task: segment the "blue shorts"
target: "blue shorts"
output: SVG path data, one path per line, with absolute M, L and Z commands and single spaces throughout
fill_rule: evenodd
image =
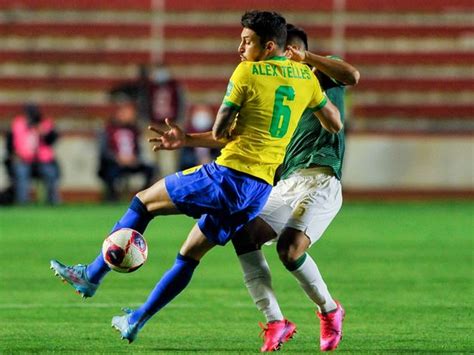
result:
M 182 213 L 195 218 L 199 218 L 198 223 L 199 227 L 208 240 L 216 244 L 225 245 L 231 238 L 236 231 L 258 215 L 266 202 L 272 188 L 267 182 L 249 175 L 217 164 L 214 162 L 182 171 L 165 177 L 166 188 L 171 199 L 175 205 Z

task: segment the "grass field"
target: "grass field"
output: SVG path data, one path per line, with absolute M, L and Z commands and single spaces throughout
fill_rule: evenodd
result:
M 263 318 L 253 305 L 242 282 L 240 268 L 231 246 L 214 249 L 199 266 L 188 289 L 150 321 L 133 344 L 129 345 L 110 327 L 111 316 L 119 314 L 122 306 L 135 306 L 141 303 L 167 268 L 172 264 L 179 246 L 193 223 L 188 217 L 161 217 L 153 222 L 145 235 L 149 245 L 148 263 L 136 273 L 125 275 L 111 272 L 94 298 L 83 300 L 75 294 L 70 286 L 62 284 L 49 269 L 49 259 L 56 258 L 67 263 L 90 262 L 98 253 L 103 237 L 127 206 L 87 206 L 0 208 L 0 353 L 176 353 L 258 353 L 261 343 L 258 324 Z M 343 340 L 338 351 L 346 353 L 474 353 L 473 310 L 473 264 L 474 202 L 346 203 L 324 237 L 310 252 L 318 263 L 334 296 L 342 302 L 347 311 Z M 310 303 L 289 273 L 280 266 L 273 247 L 266 247 L 265 251 L 273 271 L 274 285 L 283 310 L 287 317 L 298 324 L 298 335 L 280 351 L 293 354 L 316 353 L 319 348 L 319 328 Z

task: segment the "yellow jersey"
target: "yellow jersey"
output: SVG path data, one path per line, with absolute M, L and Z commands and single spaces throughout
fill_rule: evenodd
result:
M 308 66 L 279 56 L 263 61 L 254 62 L 246 61 L 242 62 L 238 65 L 230 79 L 224 99 L 223 104 L 234 108 L 239 111 L 231 139 L 222 150 L 220 156 L 216 159 L 216 163 L 251 175 L 272 184 L 277 167 L 282 163 L 286 148 L 303 113 L 306 108 L 316 111 L 324 107 L 327 101 L 315 76 Z

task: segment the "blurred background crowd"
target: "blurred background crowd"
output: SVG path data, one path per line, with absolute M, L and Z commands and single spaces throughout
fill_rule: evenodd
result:
M 212 160 L 218 152 L 200 149 L 153 153 L 146 141 L 148 125 L 163 126 L 166 116 L 191 132 L 209 131 L 225 91 L 226 81 L 239 61 L 237 49 L 240 39 L 240 16 L 246 10 L 255 8 L 279 11 L 291 22 L 308 31 L 310 51 L 338 55 L 359 69 L 362 77 L 358 86 L 348 90 L 347 125 L 347 152 L 342 179 L 346 197 L 453 197 L 474 198 L 473 160 L 474 150 L 474 24 L 472 16 L 474 4 L 471 0 L 433 1 L 413 0 L 369 0 L 231 1 L 115 0 L 104 2 L 81 0 L 67 2 L 22 0 L 0 2 L 0 160 L 0 204 L 43 202 L 51 204 L 79 201 L 116 201 L 167 174 Z
M 139 65 L 137 79 L 125 81 L 111 88 L 107 93 L 110 106 L 110 115 L 99 119 L 99 125 L 89 132 L 78 133 L 93 134 L 96 154 L 86 157 L 95 163 L 96 171 L 91 171 L 102 181 L 102 200 L 109 202 L 118 201 L 138 189 L 144 189 L 154 183 L 159 177 L 200 164 L 210 162 L 218 152 L 205 148 L 188 148 L 177 151 L 161 151 L 147 154 L 143 151 L 149 149 L 142 138 L 149 124 L 161 129 L 167 129 L 165 118 L 181 126 L 188 132 L 202 132 L 210 130 L 214 121 L 215 113 L 211 107 L 205 104 L 196 104 L 191 109 L 187 107 L 182 86 L 171 74 L 168 68 L 162 62 L 154 65 L 151 69 L 144 65 Z M 24 104 L 19 114 L 14 116 L 10 126 L 5 129 L 5 152 L 4 165 L 8 181 L 2 193 L 0 201 L 4 204 L 26 204 L 30 202 L 33 195 L 42 193 L 46 203 L 53 205 L 61 202 L 60 184 L 61 166 L 56 156 L 55 144 L 59 136 L 53 118 L 44 114 L 40 104 L 29 102 Z M 69 153 L 82 155 L 84 150 L 80 149 Z M 39 181 L 44 187 L 36 188 L 35 180 Z M 66 129 L 64 133 L 66 141 L 69 133 Z

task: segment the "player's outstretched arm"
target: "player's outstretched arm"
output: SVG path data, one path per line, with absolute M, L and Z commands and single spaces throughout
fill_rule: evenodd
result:
M 343 125 L 340 118 L 340 113 L 336 106 L 329 100 L 328 100 L 325 106 L 319 110 L 314 113 L 321 123 L 324 129 L 325 129 L 331 133 L 338 133 L 342 129 Z
M 216 148 L 223 148 L 227 144 L 228 140 L 224 139 L 216 140 L 213 136 L 213 131 L 207 131 L 209 132 L 186 134 L 186 143 L 187 141 L 186 147 L 195 147 Z
M 357 69 L 345 61 L 315 54 L 306 50 L 301 50 L 297 48 L 289 46 L 287 49 L 287 54 L 290 59 L 300 62 L 304 62 L 314 67 L 323 73 L 332 78 L 346 85 L 356 85 L 360 78 L 360 74 Z
M 158 129 L 157 127 L 151 126 L 147 127 L 150 131 L 154 132 L 155 136 L 147 140 L 153 145 L 152 147 L 153 151 L 164 150 L 174 150 L 186 147 L 196 147 L 219 148 L 225 147 L 225 142 L 217 141 L 213 138 L 212 131 L 200 133 L 188 134 L 184 133 L 181 127 L 172 123 L 167 118 L 165 121 L 168 128 L 165 130 Z

